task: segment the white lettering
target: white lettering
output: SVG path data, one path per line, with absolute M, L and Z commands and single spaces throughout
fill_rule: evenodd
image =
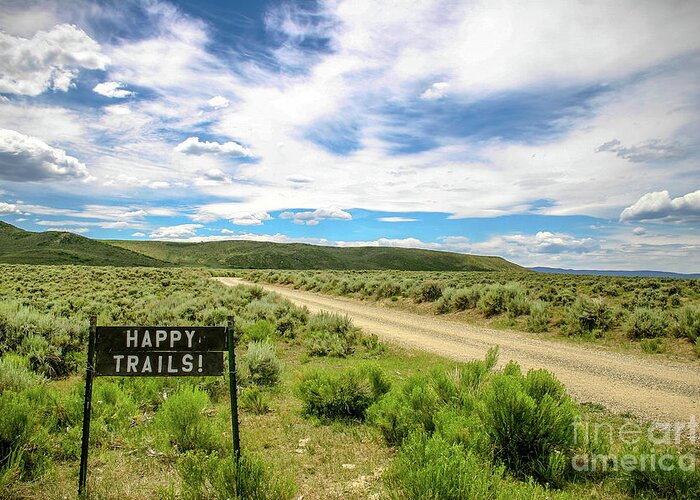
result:
M 200 374 L 203 370 L 202 365 L 203 356 L 201 354 L 197 357 L 199 357 L 199 365 L 198 372 L 200 372 Z
M 128 355 L 127 358 L 127 373 L 133 372 L 137 372 L 137 366 L 139 357 L 136 355 Z
M 187 337 L 188 344 L 188 348 L 192 348 L 193 338 L 195 334 L 195 330 L 189 331 L 190 330 L 185 330 L 185 333 Z
M 169 355 L 168 358 L 168 373 L 177 373 L 177 369 L 172 367 L 172 355 Z
M 143 373 L 147 373 L 145 372 L 151 373 L 152 371 L 150 356 L 146 356 L 141 371 Z
M 121 365 L 121 361 L 124 357 L 124 355 L 114 355 L 113 358 L 115 360 L 116 364 L 115 372 L 118 373 L 120 372 Z
M 165 330 L 156 330 L 156 347 L 160 347 L 161 342 L 164 342 L 167 338 L 169 333 Z
M 137 347 L 138 343 L 138 330 L 127 330 L 126 347 L 128 348 L 130 347 Z M 132 340 L 133 342 L 133 346 L 132 345 Z
M 142 341 L 141 347 L 152 347 L 151 335 L 150 334 L 149 330 L 145 330 L 144 335 Z
M 182 359 L 182 371 L 185 372 L 191 372 L 193 368 L 192 359 L 193 361 L 193 356 L 190 354 L 185 354 Z
M 175 343 L 180 341 L 182 337 L 181 331 L 177 330 L 171 330 L 170 333 L 170 346 L 171 350 L 173 348 Z
M 163 360 L 162 355 L 159 355 L 158 358 L 158 373 L 162 373 L 163 371 Z

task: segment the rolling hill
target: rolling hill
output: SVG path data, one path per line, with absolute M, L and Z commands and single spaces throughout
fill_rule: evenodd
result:
M 25 231 L 7 223 L 0 221 L 0 263 L 17 264 L 65 264 L 111 266 L 141 266 L 160 267 L 167 264 L 150 257 L 72 233 L 51 231 L 43 232 L 33 232 Z
M 108 241 L 113 245 L 176 265 L 247 269 L 275 268 L 280 269 L 369 269 L 456 271 L 500 271 L 525 269 L 499 257 L 481 256 L 427 250 L 386 247 L 359 247 L 343 248 L 294 243 L 279 243 L 248 241 L 223 241 L 199 243 L 180 243 L 153 241 L 133 241 Z
M 385 247 L 363 247 L 343 248 L 294 243 L 279 243 L 248 241 L 224 241 L 197 243 L 184 243 L 153 241 L 113 240 L 95 240 L 68 232 L 30 232 L 0 221 L 0 263 L 23 264 L 64 264 L 130 266 L 183 266 L 240 269 L 352 269 L 438 271 L 521 271 L 525 269 L 499 257 L 479 256 L 427 250 Z

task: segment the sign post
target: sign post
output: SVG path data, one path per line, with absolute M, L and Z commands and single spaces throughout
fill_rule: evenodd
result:
M 78 495 L 82 498 L 85 489 L 87 474 L 87 467 L 88 451 L 90 422 L 93 378 L 95 370 L 94 369 L 95 343 L 97 324 L 97 320 L 96 316 L 90 316 L 90 328 L 88 340 L 88 348 L 86 368 L 86 381 L 84 402 L 81 458 L 79 476 L 79 484 Z
M 230 315 L 227 322 L 227 340 L 229 356 L 229 372 L 230 398 L 232 421 L 232 433 L 234 457 L 237 463 L 240 457 L 239 427 L 237 405 L 237 388 L 236 365 L 234 343 L 234 318 Z
M 233 317 L 229 316 L 226 327 L 196 326 L 173 327 L 169 326 L 110 326 L 98 327 L 96 317 L 90 317 L 90 333 L 88 343 L 88 350 L 81 458 L 78 494 L 82 498 L 86 489 L 89 434 L 93 377 L 106 376 L 224 376 L 223 352 L 228 351 L 232 418 L 233 449 L 236 460 L 240 457 L 235 364 L 235 348 L 233 336 Z

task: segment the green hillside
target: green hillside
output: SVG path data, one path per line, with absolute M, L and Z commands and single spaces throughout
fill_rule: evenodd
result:
M 0 263 L 21 264 L 63 264 L 129 266 L 185 266 L 242 269 L 335 269 L 339 270 L 360 269 L 388 270 L 443 271 L 496 271 L 523 270 L 523 268 L 498 257 L 477 256 L 417 249 L 377 247 L 342 248 L 293 243 L 288 244 L 248 241 L 223 241 L 199 243 L 181 243 L 154 241 L 101 241 L 66 232 L 29 232 L 0 221 Z
M 181 243 L 150 241 L 109 241 L 110 244 L 177 265 L 248 269 L 373 269 L 455 271 L 488 271 L 523 270 L 523 268 L 498 257 L 477 256 L 417 249 L 378 247 L 341 248 L 292 243 L 287 244 L 249 241 L 225 241 L 198 243 Z
M 23 230 L 9 224 L 0 221 L 0 263 L 15 264 L 67 264 L 105 266 L 146 266 L 159 267 L 167 264 L 150 257 L 72 233 L 51 231 L 35 233 Z

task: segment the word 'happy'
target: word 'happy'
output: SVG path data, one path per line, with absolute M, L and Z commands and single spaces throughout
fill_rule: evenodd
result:
M 191 349 L 193 347 L 196 330 L 182 330 L 172 329 L 168 330 L 162 329 L 157 329 L 152 332 L 148 329 L 142 330 L 132 329 L 134 330 L 126 330 L 126 334 L 125 339 L 127 348 L 168 348 L 172 349 L 180 346 L 186 343 L 186 347 Z

